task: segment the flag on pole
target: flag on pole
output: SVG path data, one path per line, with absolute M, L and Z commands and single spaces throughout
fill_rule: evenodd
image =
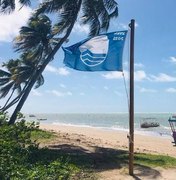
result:
M 122 63 L 123 50 L 125 42 L 127 31 L 116 31 L 118 32 L 114 32 L 101 35 L 92 38 L 86 39 L 71 46 L 63 48 L 63 49 L 65 53 L 64 64 L 69 67 L 77 70 L 84 71 L 121 71 L 123 70 Z

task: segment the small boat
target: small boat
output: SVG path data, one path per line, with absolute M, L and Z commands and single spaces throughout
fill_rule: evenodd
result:
M 143 122 L 145 123 L 141 123 L 141 128 L 147 128 L 154 127 L 158 127 L 159 125 L 159 123 L 155 122 Z
M 36 120 L 42 121 L 47 120 L 47 118 L 41 118 L 39 119 Z
M 35 115 L 31 114 L 29 114 L 29 117 L 37 117 Z
M 156 123 L 156 118 L 144 118 L 143 121 L 143 123 L 141 123 L 141 128 L 144 128 L 157 127 L 161 125 L 157 122 Z

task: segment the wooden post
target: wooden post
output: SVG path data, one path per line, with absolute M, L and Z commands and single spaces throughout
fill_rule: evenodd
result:
M 129 119 L 129 173 L 130 175 L 134 175 L 134 142 L 134 35 L 135 25 L 135 21 L 136 20 L 132 19 L 130 25 L 131 30 L 130 33 L 130 98 Z

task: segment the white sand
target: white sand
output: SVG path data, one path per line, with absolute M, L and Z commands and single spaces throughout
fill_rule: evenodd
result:
M 99 140 L 101 141 L 100 146 L 108 145 L 113 147 L 117 147 L 123 149 L 128 149 L 128 137 L 127 139 L 128 132 L 120 131 L 111 131 L 100 129 L 95 128 L 91 128 L 68 126 L 55 125 L 45 124 L 41 124 L 40 126 L 42 129 L 51 130 L 58 132 L 73 134 L 83 135 L 93 140 Z M 163 137 L 151 136 L 135 134 L 134 141 L 134 148 L 136 152 L 148 152 L 161 154 L 165 155 L 169 155 L 175 157 L 176 157 L 176 147 L 173 146 L 172 141 L 172 137 L 168 138 Z

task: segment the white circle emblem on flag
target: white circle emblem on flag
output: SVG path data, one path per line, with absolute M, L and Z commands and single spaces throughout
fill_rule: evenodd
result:
M 109 40 L 107 36 L 106 35 L 102 35 L 102 36 L 95 37 L 91 39 L 85 43 L 80 46 L 79 49 L 81 53 L 80 58 L 85 65 L 92 67 L 92 66 L 96 66 L 102 63 L 103 63 L 106 58 L 108 52 L 109 44 Z

